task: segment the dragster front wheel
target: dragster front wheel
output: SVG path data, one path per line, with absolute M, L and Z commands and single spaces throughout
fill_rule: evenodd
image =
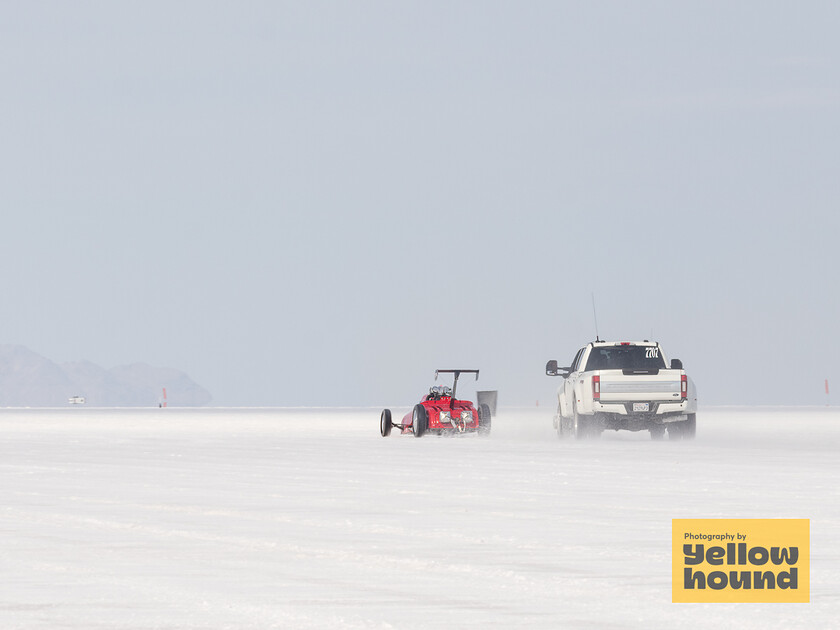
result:
M 382 437 L 387 437 L 390 435 L 393 424 L 392 423 L 391 413 L 390 409 L 384 409 L 381 414 L 380 425 L 380 430 Z

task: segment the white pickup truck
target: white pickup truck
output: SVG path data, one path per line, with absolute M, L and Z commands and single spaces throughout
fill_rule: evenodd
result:
M 649 430 L 652 439 L 663 439 L 666 430 L 670 439 L 691 439 L 695 437 L 697 397 L 694 383 L 686 374 L 680 360 L 675 359 L 668 363 L 659 343 L 646 341 L 632 341 L 610 342 L 597 340 L 589 343 L 578 351 L 569 367 L 559 367 L 555 359 L 546 364 L 546 374 L 550 376 L 562 376 L 565 382 L 557 389 L 558 405 L 554 423 L 559 437 L 597 437 L 603 430 Z

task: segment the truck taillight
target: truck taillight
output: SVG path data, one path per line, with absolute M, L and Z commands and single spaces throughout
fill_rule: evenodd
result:
M 600 400 L 600 375 L 593 375 L 592 382 L 593 400 Z
M 681 377 L 681 400 L 684 401 L 687 399 L 687 375 L 683 374 Z

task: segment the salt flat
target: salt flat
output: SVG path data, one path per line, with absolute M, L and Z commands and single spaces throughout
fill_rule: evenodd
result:
M 489 438 L 379 437 L 379 409 L 0 410 L 0 628 L 88 629 L 349 628 L 835 628 L 840 604 L 840 473 L 840 410 L 816 408 L 701 408 L 694 442 L 652 442 L 646 434 L 611 433 L 591 442 L 559 442 L 553 434 L 549 409 L 502 409 Z M 811 603 L 793 605 L 671 604 L 671 518 L 811 518 Z

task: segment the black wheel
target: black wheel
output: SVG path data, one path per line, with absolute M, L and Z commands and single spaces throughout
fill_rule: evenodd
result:
M 490 434 L 492 421 L 491 418 L 491 414 L 489 406 L 485 404 L 481 404 L 478 411 L 479 419 L 479 426 L 478 430 L 479 434 L 485 436 Z
M 696 414 L 688 414 L 687 420 L 683 422 L 683 439 L 694 439 L 696 435 Z
M 600 439 L 604 424 L 603 416 L 599 413 L 596 413 L 588 417 L 587 437 L 593 439 Z
M 563 419 L 560 405 L 558 404 L 557 412 L 552 419 L 553 426 L 556 432 L 558 439 L 563 439 L 564 436 L 563 431 Z
M 561 406 L 558 405 L 557 413 L 554 419 L 556 432 L 559 440 L 565 439 L 569 437 L 573 434 L 573 418 L 568 418 L 563 415 Z
M 684 422 L 671 422 L 673 423 L 668 423 L 667 428 L 668 436 L 669 440 L 675 441 L 683 439 L 683 428 Z
M 384 409 L 381 414 L 380 425 L 380 429 L 382 437 L 387 437 L 390 435 L 392 427 L 392 422 L 391 411 L 388 409 Z
M 577 412 L 576 408 L 573 408 L 572 427 L 572 431 L 576 439 L 581 440 L 588 437 L 588 418 L 583 417 Z
M 428 425 L 428 418 L 427 411 L 422 404 L 416 404 L 412 413 L 412 428 L 414 436 L 419 438 L 426 432 Z

